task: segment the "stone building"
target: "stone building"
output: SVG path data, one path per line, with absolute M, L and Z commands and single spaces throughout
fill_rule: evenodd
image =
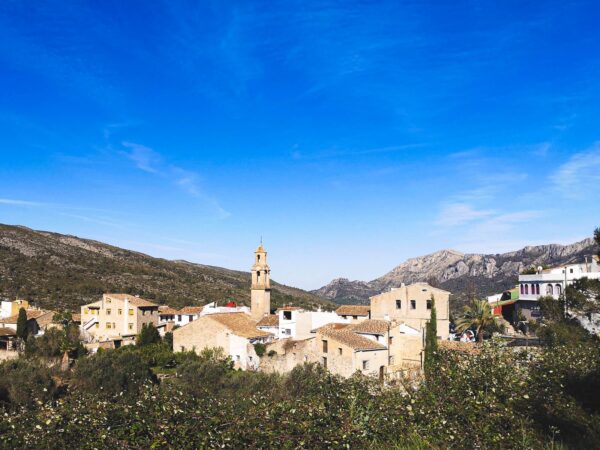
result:
M 449 335 L 449 300 L 450 292 L 433 287 L 426 283 L 416 283 L 409 285 L 402 284 L 399 288 L 395 288 L 370 298 L 371 304 L 371 319 L 395 320 L 401 322 L 408 326 L 417 330 L 423 330 L 431 315 L 431 309 L 433 304 L 432 296 L 435 302 L 437 317 L 437 327 L 438 337 L 443 340 L 447 340 Z
M 256 321 L 260 320 L 263 316 L 270 314 L 270 298 L 271 294 L 270 281 L 270 268 L 267 262 L 267 253 L 261 244 L 255 252 L 255 258 L 254 263 L 251 269 L 252 282 L 251 289 L 251 315 Z
M 370 305 L 342 305 L 334 312 L 339 316 L 350 323 L 369 319 L 371 316 L 371 309 Z
M 259 359 L 254 349 L 254 344 L 261 343 L 267 343 L 273 339 L 273 334 L 257 329 L 257 323 L 248 315 L 244 313 L 218 313 L 206 315 L 184 326 L 173 331 L 173 348 L 175 352 L 193 351 L 199 354 L 205 349 L 216 348 L 222 348 L 226 355 L 230 356 L 234 363 L 236 368 L 247 369 L 258 369 Z

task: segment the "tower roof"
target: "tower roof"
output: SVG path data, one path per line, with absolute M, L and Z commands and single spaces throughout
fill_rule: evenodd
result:
M 256 251 L 256 253 L 264 253 L 266 252 L 262 244 L 260 244 Z

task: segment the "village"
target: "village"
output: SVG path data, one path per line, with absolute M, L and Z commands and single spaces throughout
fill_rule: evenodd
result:
M 118 293 L 105 293 L 98 301 L 81 306 L 80 312 L 70 313 L 68 318 L 79 327 L 81 344 L 92 354 L 101 349 L 113 349 L 136 344 L 136 339 L 145 327 L 155 328 L 161 337 L 172 334 L 172 351 L 200 353 L 207 349 L 221 349 L 230 359 L 236 369 L 274 373 L 286 373 L 305 363 L 318 363 L 333 374 L 349 377 L 356 373 L 386 381 L 423 370 L 427 326 L 435 309 L 437 339 L 442 347 L 468 346 L 483 339 L 474 327 L 457 328 L 450 318 L 450 292 L 432 286 L 425 282 L 401 285 L 371 297 L 369 305 L 341 305 L 334 311 L 310 310 L 290 305 L 271 310 L 271 269 L 267 260 L 267 252 L 261 243 L 254 253 L 254 263 L 251 268 L 251 306 L 240 306 L 233 300 L 223 305 L 214 302 L 201 306 L 187 306 L 179 309 L 157 304 L 133 295 Z M 518 284 L 515 288 L 487 298 L 486 302 L 505 339 L 514 341 L 516 345 L 535 345 L 536 341 L 527 328 L 529 322 L 540 318 L 540 310 L 537 300 L 543 296 L 559 300 L 568 285 L 583 278 L 600 280 L 600 266 L 595 256 L 588 261 L 555 268 L 533 268 L 520 275 Z M 0 312 L 0 359 L 16 358 L 24 348 L 17 335 L 20 312 L 25 315 L 28 335 L 38 338 L 51 328 L 61 328 L 65 325 L 64 313 L 34 308 L 27 300 L 2 301 Z M 590 333 L 596 334 L 597 315 L 582 318 L 582 323 Z

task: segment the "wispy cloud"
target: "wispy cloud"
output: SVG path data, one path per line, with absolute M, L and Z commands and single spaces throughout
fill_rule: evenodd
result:
M 161 177 L 173 184 L 190 196 L 200 199 L 214 211 L 219 218 L 224 219 L 232 215 L 220 205 L 219 201 L 205 192 L 201 187 L 200 182 L 201 178 L 198 173 L 173 164 L 169 164 L 162 155 L 151 148 L 141 144 L 125 141 L 121 144 L 128 150 L 121 153 L 135 164 L 134 165 L 140 170 Z
M 158 173 L 159 171 L 158 167 L 161 163 L 161 156 L 156 152 L 150 148 L 143 145 L 124 141 L 122 145 L 130 151 L 125 152 L 125 155 L 141 170 L 151 173 Z
M 588 150 L 575 154 L 566 162 L 559 167 L 550 177 L 550 179 L 556 189 L 565 197 L 574 198 L 583 197 L 587 193 L 599 191 L 595 186 L 600 186 L 600 141 L 595 143 Z
M 6 205 L 17 206 L 35 207 L 50 206 L 50 204 L 46 204 L 38 202 L 29 201 L 21 200 L 14 199 L 0 198 L 0 204 Z
M 461 225 L 490 216 L 494 214 L 494 210 L 488 209 L 482 210 L 474 208 L 473 206 L 466 203 L 451 203 L 443 206 L 442 210 L 440 212 L 436 221 L 436 224 L 440 226 L 456 226 Z

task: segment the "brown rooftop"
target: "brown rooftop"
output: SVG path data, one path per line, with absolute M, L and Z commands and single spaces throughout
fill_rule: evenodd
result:
M 369 316 L 370 312 L 370 305 L 341 305 L 336 311 L 337 315 L 354 316 Z
M 26 310 L 27 320 L 37 319 L 49 312 L 41 310 L 33 309 L 28 309 Z M 18 314 L 17 314 L 15 315 L 14 315 L 4 319 L 0 319 L 0 323 L 5 323 L 16 324 L 18 320 Z
M 132 305 L 136 307 L 158 307 L 158 305 L 154 303 L 144 299 L 134 296 L 127 294 L 115 294 L 109 293 L 111 294 L 105 294 L 105 296 L 114 299 L 124 301 L 128 301 Z
M 352 331 L 348 328 L 336 329 L 331 328 L 320 331 L 321 335 L 327 337 L 345 345 L 357 351 L 376 350 L 385 349 L 385 346 L 375 341 L 360 335 Z
M 163 306 L 159 307 L 159 315 L 175 315 L 179 313 L 179 311 L 171 307 L 167 306 Z
M 235 334 L 242 337 L 249 338 L 265 337 L 272 336 L 271 334 L 256 328 L 256 322 L 250 318 L 251 317 L 244 313 L 217 313 L 204 316 L 225 326 Z M 195 320 L 192 324 L 200 322 Z
M 200 314 L 202 311 L 204 307 L 202 306 L 186 306 L 181 309 L 180 308 L 180 313 L 185 314 Z
M 385 320 L 372 319 L 368 319 L 358 323 L 350 325 L 351 331 L 358 333 L 385 335 L 390 329 L 398 325 L 395 323 L 389 322 Z
M 274 327 L 279 325 L 279 316 L 275 314 L 270 314 L 272 315 L 267 315 L 260 319 L 261 320 L 257 323 L 257 327 Z
M 0 336 L 6 337 L 15 336 L 16 336 L 16 332 L 14 329 L 6 327 L 0 327 Z

